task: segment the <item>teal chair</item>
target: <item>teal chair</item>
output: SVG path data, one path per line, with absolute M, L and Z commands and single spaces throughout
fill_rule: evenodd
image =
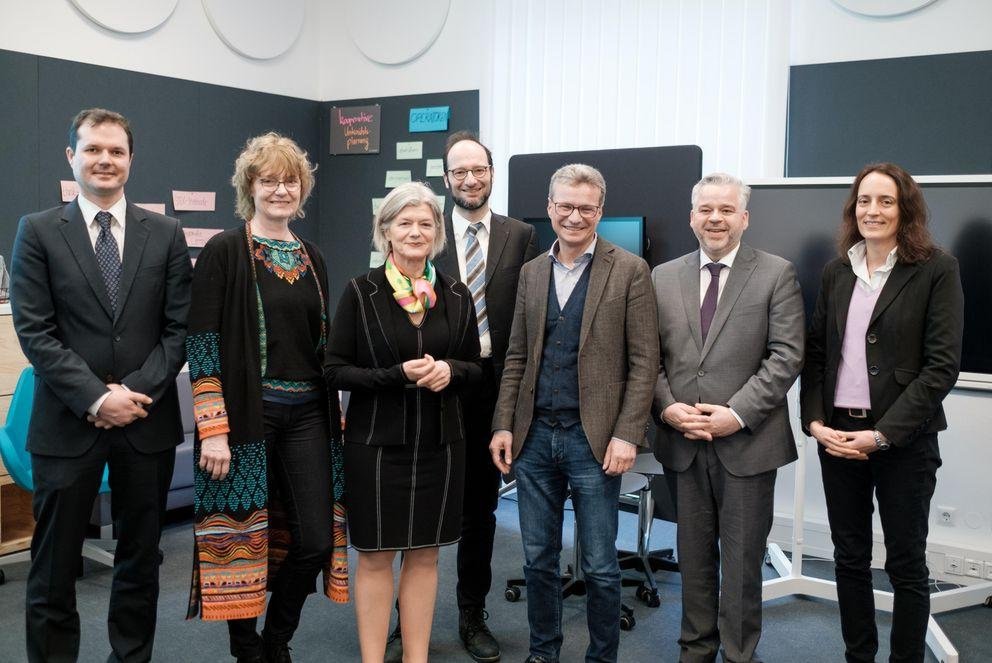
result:
M 31 455 L 26 449 L 27 437 L 31 414 L 35 381 L 33 368 L 29 365 L 22 372 L 18 380 L 10 405 L 5 424 L 0 431 L 0 459 L 15 484 L 26 491 L 33 492 L 34 486 L 31 465 Z M 103 539 L 87 539 L 83 545 L 82 556 L 113 568 L 113 554 L 105 548 L 114 546 L 115 541 Z M 30 551 L 26 550 L 0 557 L 0 566 L 30 560 Z M 99 492 L 109 494 L 108 469 L 105 468 Z M 0 569 L 0 585 L 5 579 L 2 569 Z

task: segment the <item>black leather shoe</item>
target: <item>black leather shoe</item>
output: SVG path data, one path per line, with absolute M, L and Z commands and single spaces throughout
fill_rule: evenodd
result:
M 266 663 L 292 663 L 292 659 L 289 653 L 291 649 L 287 643 L 273 643 L 265 642 L 265 659 Z
M 239 657 L 236 659 L 238 663 L 266 663 L 266 659 L 261 655 L 256 655 L 258 656 Z
M 525 663 L 551 663 L 546 659 L 539 656 L 530 656 L 526 659 Z
M 402 663 L 403 659 L 403 651 L 400 625 L 398 624 L 390 634 L 387 640 L 384 659 L 384 663 Z
M 500 649 L 496 640 L 487 627 L 485 622 L 489 615 L 482 608 L 461 608 L 459 618 L 459 634 L 465 648 L 472 658 L 476 661 L 485 663 L 500 661 Z

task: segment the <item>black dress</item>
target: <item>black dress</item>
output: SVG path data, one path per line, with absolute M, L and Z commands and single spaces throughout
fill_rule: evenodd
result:
M 374 446 L 360 443 L 346 443 L 345 448 L 345 470 L 349 516 L 349 532 L 352 545 L 359 551 L 399 550 L 455 544 L 460 536 L 464 465 L 464 441 L 445 442 L 442 420 L 444 398 L 440 394 L 408 383 L 403 389 L 403 411 L 395 414 L 405 420 L 404 444 Z M 428 354 L 437 359 L 444 358 L 451 342 L 444 297 L 439 297 L 436 306 L 427 312 L 419 326 L 413 324 L 407 314 L 396 303 L 392 307 L 390 321 L 383 320 L 384 329 L 391 332 L 401 361 L 416 359 Z

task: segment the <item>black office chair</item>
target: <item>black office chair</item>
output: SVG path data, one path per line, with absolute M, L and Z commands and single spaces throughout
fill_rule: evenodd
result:
M 622 578 L 622 587 L 636 586 L 635 596 L 649 607 L 660 607 L 660 600 L 655 575 L 656 571 L 680 572 L 672 548 L 650 550 L 650 538 L 654 518 L 659 517 L 665 520 L 676 522 L 676 498 L 674 482 L 668 480 L 661 465 L 651 453 L 640 453 L 628 474 L 639 474 L 648 479 L 639 491 L 637 499 L 638 533 L 637 549 L 632 551 L 626 550 L 617 551 L 621 571 L 632 570 L 639 573 L 634 577 L 627 576 Z

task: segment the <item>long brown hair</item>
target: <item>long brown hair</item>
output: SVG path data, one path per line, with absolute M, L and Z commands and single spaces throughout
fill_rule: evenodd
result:
M 934 251 L 935 246 L 927 225 L 929 217 L 929 212 L 922 191 L 910 174 L 898 165 L 887 162 L 867 164 L 858 174 L 853 182 L 843 209 L 842 221 L 838 243 L 841 256 L 846 257 L 849 249 L 863 239 L 858 227 L 855 213 L 859 188 L 862 181 L 868 174 L 875 172 L 888 176 L 895 181 L 898 193 L 897 200 L 899 215 L 899 221 L 896 238 L 897 244 L 897 259 L 901 262 L 911 264 L 927 260 Z

